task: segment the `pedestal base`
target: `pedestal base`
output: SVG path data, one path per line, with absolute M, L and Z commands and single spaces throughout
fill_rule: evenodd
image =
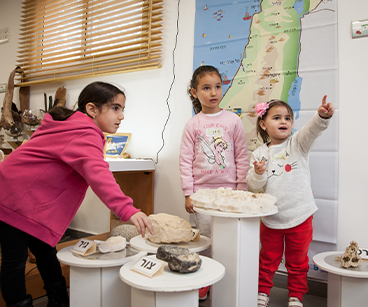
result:
M 120 266 L 118 267 L 96 268 L 91 269 L 76 267 L 70 267 L 70 306 L 73 307 L 87 306 L 92 307 L 109 307 L 113 306 L 126 307 L 131 307 L 131 291 L 130 287 L 120 281 L 119 274 Z
M 198 294 L 198 290 L 187 291 L 181 292 L 153 292 L 142 290 L 132 287 L 131 290 L 131 307 L 174 307 L 198 307 L 199 303 Z
M 212 300 L 212 307 L 232 306 L 236 307 L 247 306 L 257 306 L 258 284 L 259 252 L 259 241 L 260 221 L 260 217 L 250 218 L 226 218 L 213 216 L 212 219 L 212 255 L 214 260 L 218 261 L 224 265 L 226 269 L 226 273 L 223 279 L 213 285 Z

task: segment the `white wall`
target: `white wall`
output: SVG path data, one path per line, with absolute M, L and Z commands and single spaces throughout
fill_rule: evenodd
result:
M 363 162 L 365 155 L 368 151 L 368 147 L 366 127 L 368 107 L 367 98 L 367 83 L 368 61 L 367 53 L 368 47 L 368 38 L 351 39 L 351 20 L 368 19 L 368 0 L 355 0 L 349 1 L 339 0 L 338 14 L 339 62 L 339 99 L 340 105 L 339 116 L 339 146 L 340 150 L 339 173 L 339 202 L 338 225 L 338 250 L 344 250 L 351 240 L 356 240 L 361 247 L 368 247 L 368 241 L 366 225 L 368 213 L 367 188 L 368 164 Z
M 344 250 L 351 240 L 356 240 L 363 248 L 368 246 L 366 235 L 365 224 L 368 209 L 365 192 L 365 184 L 368 173 L 368 168 L 363 158 L 368 146 L 365 137 L 364 125 L 368 104 L 364 104 L 368 66 L 368 59 L 366 55 L 368 48 L 368 38 L 351 39 L 351 20 L 368 18 L 368 2 L 364 0 L 338 0 L 339 32 L 339 98 L 340 106 L 339 131 L 340 135 L 339 142 L 339 184 L 338 250 Z M 67 102 L 70 107 L 74 104 L 81 89 L 90 82 L 97 80 L 121 84 L 126 90 L 127 98 L 126 118 L 118 131 L 131 131 L 133 135 L 128 151 L 134 157 L 150 157 L 156 160 L 156 155 L 162 144 L 161 135 L 168 113 L 166 102 L 173 77 L 173 51 L 175 43 L 177 10 L 177 1 L 166 0 L 164 12 L 164 48 L 163 69 L 102 77 L 97 79 L 87 79 L 43 86 L 36 86 L 31 88 L 31 107 L 43 107 L 43 92 L 53 96 L 58 86 L 64 85 L 67 89 Z M 175 81 L 168 101 L 171 109 L 171 116 L 164 134 L 165 145 L 158 157 L 155 178 L 155 213 L 165 212 L 188 218 L 184 208 L 184 200 L 181 190 L 178 163 L 180 138 L 184 124 L 191 116 L 190 102 L 186 94 L 186 89 L 192 73 L 195 0 L 181 0 L 180 5 L 179 34 L 175 56 Z M 11 37 L 10 43 L 0 46 L 0 83 L 6 83 L 9 74 L 15 65 L 20 14 L 21 0 L 0 0 L 0 28 L 10 27 Z M 71 227 L 96 233 L 108 230 L 108 210 L 89 192 Z M 13 101 L 18 103 L 17 92 Z M 0 94 L 1 102 L 4 94 Z

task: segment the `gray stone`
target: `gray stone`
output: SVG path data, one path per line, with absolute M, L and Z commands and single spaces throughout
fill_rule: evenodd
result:
M 163 245 L 165 246 L 160 246 L 157 250 L 156 258 L 168 262 L 170 270 L 182 273 L 192 273 L 198 271 L 201 266 L 202 261 L 198 254 L 194 252 L 190 252 L 189 249 L 185 248 Z
M 133 225 L 119 225 L 112 229 L 112 230 L 110 233 L 109 237 L 113 237 L 120 236 L 125 238 L 128 243 L 133 237 L 139 235 L 137 228 Z

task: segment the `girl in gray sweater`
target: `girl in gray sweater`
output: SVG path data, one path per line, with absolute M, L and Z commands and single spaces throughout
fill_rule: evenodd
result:
M 247 181 L 249 189 L 261 189 L 277 198 L 278 213 L 272 216 L 262 217 L 260 234 L 261 246 L 259 266 L 259 285 L 258 306 L 268 306 L 270 291 L 273 285 L 272 279 L 281 261 L 285 247 L 285 265 L 288 271 L 289 307 L 301 307 L 304 294 L 308 291 L 307 282 L 307 273 L 309 269 L 307 252 L 313 236 L 312 218 L 317 209 L 310 184 L 309 158 L 309 152 L 316 139 L 328 126 L 334 111 L 332 103 L 327 103 L 325 95 L 317 112 L 302 129 L 291 135 L 293 123 L 293 111 L 287 103 L 279 100 L 274 100 L 268 103 L 260 103 L 256 105 L 256 112 L 259 116 L 257 122 L 257 131 L 264 143 L 252 153 L 249 171 L 247 177 Z

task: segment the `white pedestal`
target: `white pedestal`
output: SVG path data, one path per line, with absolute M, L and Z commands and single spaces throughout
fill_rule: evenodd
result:
M 201 268 L 197 272 L 193 273 L 184 274 L 173 272 L 169 269 L 167 264 L 165 264 L 163 275 L 156 277 L 150 278 L 131 270 L 135 262 L 126 263 L 120 270 L 120 277 L 124 282 L 131 286 L 131 307 L 198 307 L 198 289 L 202 287 L 211 285 L 219 281 L 225 275 L 225 267 L 215 260 L 201 256 L 202 262 Z M 154 254 L 149 258 L 156 259 Z
M 92 259 L 93 255 L 89 256 L 90 259 L 86 259 L 73 255 L 70 251 L 72 245 L 59 251 L 57 255 L 59 261 L 70 266 L 70 307 L 77 307 L 83 306 L 94 307 L 131 307 L 131 291 L 128 285 L 121 283 L 119 276 L 119 271 L 122 265 L 130 261 L 136 262 L 141 257 L 147 254 L 144 252 L 140 252 L 128 257 L 115 259 Z M 106 258 L 109 256 L 106 253 Z
M 313 257 L 313 262 L 320 268 L 328 272 L 328 281 L 327 304 L 328 307 L 341 307 L 362 306 L 366 306 L 368 301 L 368 261 L 364 260 L 361 263 L 358 268 L 351 268 L 345 269 L 340 266 L 340 262 L 333 260 L 337 256 L 341 256 L 344 252 L 332 251 L 334 252 L 327 252 L 318 254 Z
M 185 243 L 177 244 L 158 244 L 147 241 L 147 239 L 142 237 L 143 236 L 139 235 L 130 240 L 130 245 L 134 248 L 138 250 L 145 251 L 151 253 L 157 253 L 157 250 L 159 246 L 166 245 L 173 245 L 177 247 L 187 248 L 191 252 L 200 252 L 204 250 L 205 250 L 211 246 L 211 239 L 208 239 L 210 238 L 204 236 L 200 236 L 200 240 L 198 241 L 193 241 Z
M 195 211 L 213 216 L 212 217 L 212 256 L 214 260 L 218 261 L 224 265 L 226 269 L 226 274 L 224 278 L 213 286 L 212 297 L 212 307 L 219 307 L 230 306 L 234 307 L 253 306 L 257 306 L 258 284 L 260 225 L 260 216 L 272 215 L 277 213 L 277 208 L 272 212 L 262 215 L 253 215 L 237 213 L 230 213 L 213 210 L 209 210 L 198 208 L 194 208 Z

